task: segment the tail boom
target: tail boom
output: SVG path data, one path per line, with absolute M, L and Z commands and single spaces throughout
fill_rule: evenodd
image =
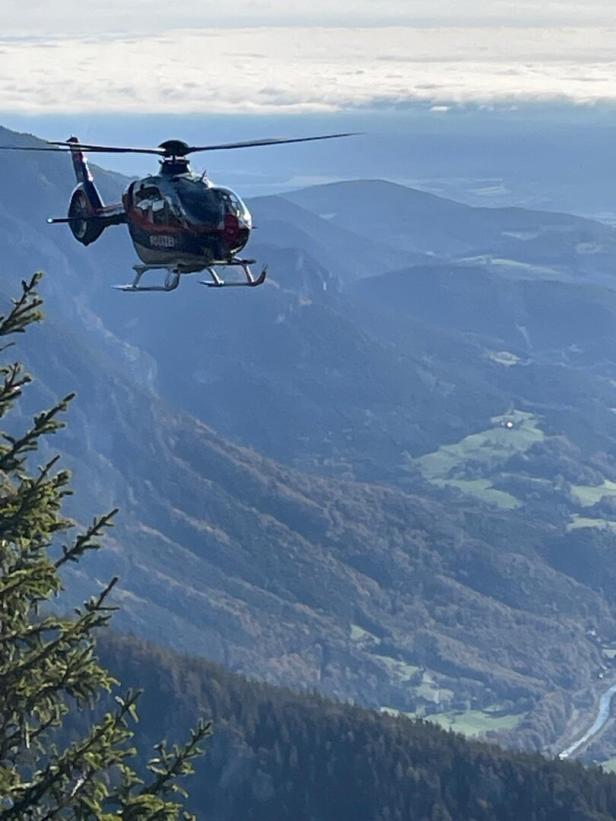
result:
M 51 223 L 63 222 L 68 224 L 76 240 L 87 246 L 98 239 L 106 227 L 126 222 L 126 216 L 123 205 L 119 203 L 114 205 L 105 206 L 96 186 L 85 157 L 78 144 L 77 137 L 71 137 L 67 142 L 69 146 L 77 183 L 77 185 L 72 194 L 67 217 L 60 219 L 50 219 Z

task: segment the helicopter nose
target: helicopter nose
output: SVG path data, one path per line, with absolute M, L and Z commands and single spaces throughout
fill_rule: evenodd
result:
M 238 242 L 240 231 L 240 227 L 238 217 L 232 214 L 225 214 L 223 234 L 228 243 L 232 245 Z

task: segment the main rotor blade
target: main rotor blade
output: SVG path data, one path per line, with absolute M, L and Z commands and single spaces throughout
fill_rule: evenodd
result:
M 109 146 L 102 146 L 85 144 L 70 142 L 50 142 L 45 146 L 15 146 L 17 145 L 0 146 L 0 150 L 23 151 L 52 152 L 70 153 L 71 149 L 78 149 L 79 151 L 93 153 L 119 153 L 142 154 L 151 154 L 159 156 L 165 156 L 165 149 L 155 148 L 140 148 Z
M 165 157 L 175 156 L 180 157 L 186 156 L 191 153 L 265 146 L 307 142 L 333 139 L 352 136 L 357 134 L 350 132 L 297 138 L 274 138 L 199 146 L 178 146 L 177 153 L 173 153 L 168 147 L 159 147 L 153 148 L 110 146 L 87 144 L 71 141 L 49 141 L 45 146 L 0 146 L 0 150 L 51 152 L 61 152 L 68 153 L 72 149 L 92 153 L 125 154 L 144 154 Z
M 186 154 L 198 152 L 235 149 L 251 147 L 258 147 L 283 144 L 315 141 L 354 136 L 358 133 L 351 132 L 307 137 L 293 138 L 273 138 L 222 144 L 216 144 L 204 146 L 189 146 Z
M 0 146 L 0 150 L 21 151 L 28 151 L 59 152 L 64 153 L 66 150 L 58 147 L 49 147 L 27 146 L 17 146 L 9 145 L 5 146 Z
M 86 144 L 78 142 L 66 141 L 50 141 L 49 145 L 61 147 L 70 150 L 71 148 L 94 153 L 122 153 L 145 154 L 152 154 L 161 156 L 165 154 L 165 150 L 158 147 L 154 148 L 131 147 L 117 146 L 106 146 L 94 144 Z

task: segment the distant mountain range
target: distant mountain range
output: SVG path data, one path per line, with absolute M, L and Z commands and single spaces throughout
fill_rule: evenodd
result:
M 108 286 L 127 279 L 134 255 L 124 232 L 114 228 L 89 250 L 79 247 L 65 229 L 45 226 L 44 217 L 63 214 L 73 182 L 68 160 L 61 155 L 1 156 L 0 228 L 4 299 L 15 293 L 19 277 L 43 267 L 49 320 L 22 343 L 38 382 L 26 401 L 31 411 L 76 387 L 78 393 L 67 433 L 57 440 L 74 472 L 78 491 L 73 510 L 81 518 L 119 503 L 122 513 L 111 546 L 71 582 L 76 597 L 114 571 L 122 576 L 123 625 L 142 635 L 280 684 L 314 687 L 336 697 L 436 718 L 442 723 L 507 733 L 508 743 L 557 749 L 576 706 L 591 701 L 616 647 L 616 512 L 616 302 L 611 271 L 616 263 L 616 233 L 606 225 L 566 215 L 510 209 L 477 209 L 377 180 L 323 186 L 251 202 L 257 227 L 250 253 L 270 263 L 270 279 L 260 290 L 211 293 L 188 279 L 173 295 L 122 295 Z M 123 182 L 117 175 L 96 172 L 105 199 L 116 198 Z M 0 130 L 0 143 L 25 139 Z

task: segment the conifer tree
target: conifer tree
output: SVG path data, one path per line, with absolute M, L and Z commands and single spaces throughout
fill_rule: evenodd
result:
M 119 684 L 100 664 L 95 654 L 95 632 L 108 623 L 113 611 L 109 597 L 118 579 L 114 579 L 69 617 L 62 615 L 62 569 L 100 547 L 100 539 L 116 512 L 100 517 L 80 533 L 62 513 L 63 501 L 71 491 L 69 473 L 57 468 L 57 457 L 33 472 L 31 463 L 40 441 L 65 426 L 62 418 L 73 396 L 67 396 L 50 409 L 36 415 L 31 425 L 19 435 L 2 434 L 0 441 L 0 819 L 39 820 L 66 819 L 161 819 L 191 818 L 176 801 L 184 794 L 176 779 L 192 772 L 192 760 L 201 753 L 198 744 L 210 734 L 210 723 L 200 722 L 184 747 L 159 745 L 142 779 L 132 767 L 136 752 L 131 746 L 130 722 L 136 718 L 137 691 L 115 698 L 114 707 L 77 740 L 67 741 L 61 730 L 68 711 L 92 706 L 100 696 L 111 692 Z M 40 274 L 22 284 L 22 293 L 5 316 L 0 316 L 0 342 L 41 319 L 41 300 L 36 291 Z M 0 419 L 12 410 L 31 378 L 19 363 L 0 366 Z M 0 349 L 4 356 L 11 344 L 5 343 Z

